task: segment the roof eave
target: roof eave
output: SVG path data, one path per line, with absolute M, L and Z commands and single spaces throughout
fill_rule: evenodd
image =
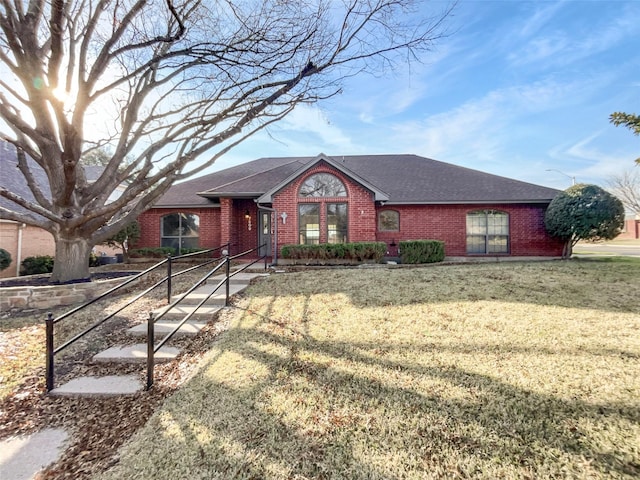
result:
M 212 191 L 206 191 L 204 192 L 198 192 L 197 195 L 207 199 L 224 197 L 227 198 L 257 198 L 261 196 L 265 192 L 234 192 Z
M 388 201 L 384 202 L 384 206 L 391 205 L 449 205 L 472 204 L 496 204 L 494 205 L 503 204 L 549 204 L 553 199 L 531 199 L 515 200 L 511 200 L 466 200 L 444 201 Z
M 151 208 L 163 209 L 168 208 L 173 208 L 171 209 L 178 208 L 219 208 L 221 204 L 217 203 L 210 203 L 208 204 L 164 204 L 160 205 L 156 204 Z

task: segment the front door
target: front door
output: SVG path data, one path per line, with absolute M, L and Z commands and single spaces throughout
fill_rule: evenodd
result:
M 258 210 L 258 246 L 266 244 L 266 247 L 264 247 L 259 250 L 259 254 L 262 255 L 271 256 L 272 252 L 271 227 L 271 212 L 264 210 Z

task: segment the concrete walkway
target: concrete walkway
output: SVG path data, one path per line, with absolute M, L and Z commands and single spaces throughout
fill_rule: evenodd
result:
M 63 450 L 68 437 L 66 432 L 61 429 L 46 429 L 33 434 L 9 438 L 0 442 L 0 480 L 31 480 L 43 469 L 57 460 Z

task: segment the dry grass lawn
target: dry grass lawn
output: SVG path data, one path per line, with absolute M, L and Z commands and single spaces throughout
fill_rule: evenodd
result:
M 420 268 L 319 270 L 275 275 L 251 288 L 239 306 L 232 324 L 203 362 L 199 373 L 177 392 L 123 448 L 119 463 L 100 479 L 286 479 L 571 478 L 639 478 L 640 463 L 640 262 L 573 261 L 561 262 L 443 266 Z

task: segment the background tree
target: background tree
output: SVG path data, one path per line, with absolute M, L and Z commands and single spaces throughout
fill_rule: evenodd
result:
M 17 148 L 18 165 L 35 199 L 31 202 L 0 185 L 0 194 L 30 212 L 1 209 L 2 217 L 36 226 L 51 232 L 56 242 L 56 259 L 52 280 L 58 282 L 89 277 L 88 258 L 92 247 L 110 238 L 156 201 L 174 182 L 196 174 L 250 136 L 285 117 L 299 104 L 314 103 L 340 93 L 343 79 L 366 72 L 380 74 L 421 58 L 444 33 L 444 23 L 452 7 L 427 15 L 423 3 L 409 0 L 357 0 L 331 1 L 269 0 L 240 2 L 205 0 L 133 0 L 84 2 L 79 0 L 18 0 L 0 3 L 0 69 L 0 134 Z M 103 174 L 92 184 L 87 183 L 81 158 L 90 151 L 107 147 L 110 155 Z M 46 172 L 49 186 L 39 185 L 29 169 L 29 156 Z M 117 200 L 108 200 L 118 185 L 127 185 Z
M 589 240 L 593 241 L 614 239 L 620 232 L 624 224 L 624 207 L 620 200 L 599 186 L 586 184 L 577 184 L 558 194 L 551 202 L 545 214 L 545 226 L 549 234 L 563 239 L 565 243 L 562 257 L 567 258 L 571 256 L 573 247 L 579 240 Z
M 629 211 L 633 212 L 637 215 L 640 215 L 640 171 L 636 166 L 636 170 L 627 170 L 620 174 L 610 176 L 607 185 L 612 193 L 621 200 L 623 204 Z
M 119 248 L 122 250 L 124 263 L 129 263 L 129 249 L 131 244 L 136 242 L 140 237 L 141 233 L 139 223 L 136 221 L 128 225 L 113 236 L 106 240 L 103 244 L 107 245 L 113 248 Z
M 610 115 L 610 121 L 616 126 L 622 125 L 628 128 L 636 135 L 640 135 L 640 117 L 639 115 L 623 113 L 624 112 L 615 112 Z M 634 161 L 640 165 L 640 157 Z

